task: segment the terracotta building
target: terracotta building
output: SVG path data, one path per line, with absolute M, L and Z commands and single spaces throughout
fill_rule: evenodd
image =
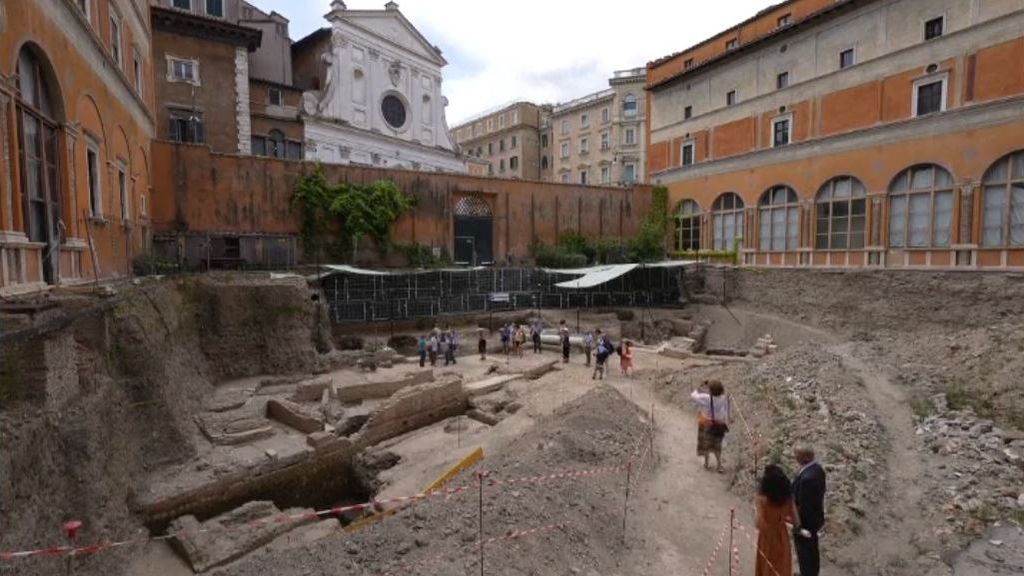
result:
M 132 259 L 146 248 L 149 236 L 150 170 L 150 141 L 154 132 L 152 70 L 148 4 L 143 0 L 21 0 L 0 11 L 0 293 L 9 294 L 58 284 L 62 285 L 130 275 Z
M 292 86 L 291 42 L 288 36 L 288 20 L 276 13 L 267 14 L 243 0 L 158 0 L 152 6 L 158 127 L 157 138 L 168 140 L 209 145 L 214 151 L 300 159 L 303 152 L 303 131 L 299 113 L 301 91 Z
M 902 0 L 792 0 L 777 5 L 689 49 L 647 65 L 649 139 L 648 172 L 650 181 L 667 185 L 676 218 L 674 245 L 680 250 L 727 249 L 738 243 L 746 265 L 938 267 L 1022 267 L 1024 258 L 1024 1 Z
M 501 178 L 540 180 L 542 160 L 540 144 L 540 126 L 550 111 L 550 106 L 540 106 L 527 102 L 516 102 L 502 107 L 498 110 L 478 115 L 452 128 L 452 132 L 462 154 L 469 159 L 470 174 L 480 165 L 485 166 L 481 174 Z

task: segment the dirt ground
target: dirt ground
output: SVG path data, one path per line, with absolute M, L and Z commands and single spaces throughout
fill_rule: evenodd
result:
M 450 481 L 448 487 L 469 487 L 455 496 L 420 501 L 368 527 L 284 550 L 260 550 L 212 574 L 295 576 L 338 574 L 462 574 L 479 572 L 477 542 L 481 507 L 475 474 L 487 471 L 483 507 L 486 574 L 652 575 L 702 574 L 733 509 L 739 522 L 749 528 L 756 476 L 769 460 L 795 470 L 789 452 L 795 443 L 813 443 L 829 475 L 824 573 L 854 576 L 989 576 L 1024 572 L 1019 550 L 1024 548 L 1024 386 L 1023 284 L 1013 277 L 985 277 L 980 281 L 911 275 L 812 275 L 795 284 L 775 271 L 743 271 L 730 306 L 702 305 L 650 313 L 656 322 L 676 318 L 708 326 L 706 346 L 747 356 L 671 358 L 657 353 L 657 345 L 637 348 L 635 375 L 622 376 L 614 356 L 608 378 L 596 382 L 580 356 L 535 380 L 518 379 L 483 399 L 519 407 L 494 426 L 458 415 L 373 446 L 398 462 L 378 472 L 377 500 L 415 494 L 478 446 L 485 458 Z M 15 447 L 0 453 L 0 514 L 14 522 L 0 525 L 0 551 L 52 545 L 66 518 L 85 517 L 87 542 L 146 535 L 126 505 L 127 495 L 159 471 L 202 457 L 193 415 L 226 379 L 337 371 L 338 357 L 305 287 L 245 281 L 224 287 L 199 284 L 144 286 L 106 315 L 45 337 L 39 357 L 23 355 L 19 381 L 0 368 L 0 445 Z M 694 387 L 708 378 L 722 380 L 739 410 L 726 443 L 726 473 L 705 472 L 695 453 L 696 416 L 687 396 Z M 78 576 L 186 576 L 193 572 L 166 543 L 115 549 L 75 561 Z M 438 377 L 454 371 L 469 385 L 497 372 L 515 373 L 537 364 L 529 350 L 523 359 L 465 354 L 454 367 L 437 367 Z M 580 313 L 580 326 L 637 338 L 637 311 Z M 0 562 L 0 576 L 60 574 L 62 558 Z M 741 574 L 753 571 L 753 543 L 743 531 L 735 533 Z M 562 320 L 575 329 L 576 312 L 541 312 L 551 326 Z M 768 335 L 776 347 L 765 359 L 746 354 Z M 537 476 L 584 470 L 599 472 L 578 478 L 537 480 Z M 459 326 L 465 348 L 475 349 L 474 322 Z M 710 574 L 726 574 L 728 551 L 723 550 Z M 379 325 L 363 342 L 380 345 L 387 338 Z M 29 368 L 36 362 L 57 368 L 38 375 Z M 647 323 L 644 334 L 669 337 Z M 959 300 L 977 302 L 973 315 Z M 542 530 L 516 539 L 517 530 Z

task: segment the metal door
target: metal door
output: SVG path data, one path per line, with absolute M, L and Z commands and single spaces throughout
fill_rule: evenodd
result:
M 466 265 L 484 265 L 493 263 L 493 218 L 490 208 L 484 199 L 477 197 L 464 197 L 456 204 L 454 219 L 454 255 L 456 263 Z

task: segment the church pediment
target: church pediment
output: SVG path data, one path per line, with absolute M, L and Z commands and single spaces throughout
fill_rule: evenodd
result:
M 438 51 L 397 9 L 380 11 L 368 11 L 346 10 L 333 13 L 342 21 L 371 35 L 385 40 L 404 49 L 439 65 L 443 66 L 447 63 Z

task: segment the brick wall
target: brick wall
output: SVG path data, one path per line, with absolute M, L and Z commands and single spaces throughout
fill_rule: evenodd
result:
M 417 207 L 394 226 L 393 241 L 453 248 L 453 208 L 458 200 L 470 194 L 486 199 L 494 217 L 494 253 L 498 262 L 519 261 L 529 257 L 529 247 L 534 238 L 550 244 L 567 231 L 577 231 L 591 238 L 632 238 L 651 202 L 650 187 L 640 186 L 628 189 L 510 180 L 354 166 L 325 165 L 328 181 L 369 183 L 379 180 L 394 180 L 400 189 L 417 197 Z M 297 215 L 291 208 L 292 191 L 299 177 L 315 168 L 312 163 L 211 153 L 208 147 L 161 142 L 153 142 L 154 189 L 153 216 L 155 233 L 202 232 L 237 234 L 297 234 L 299 230 Z

